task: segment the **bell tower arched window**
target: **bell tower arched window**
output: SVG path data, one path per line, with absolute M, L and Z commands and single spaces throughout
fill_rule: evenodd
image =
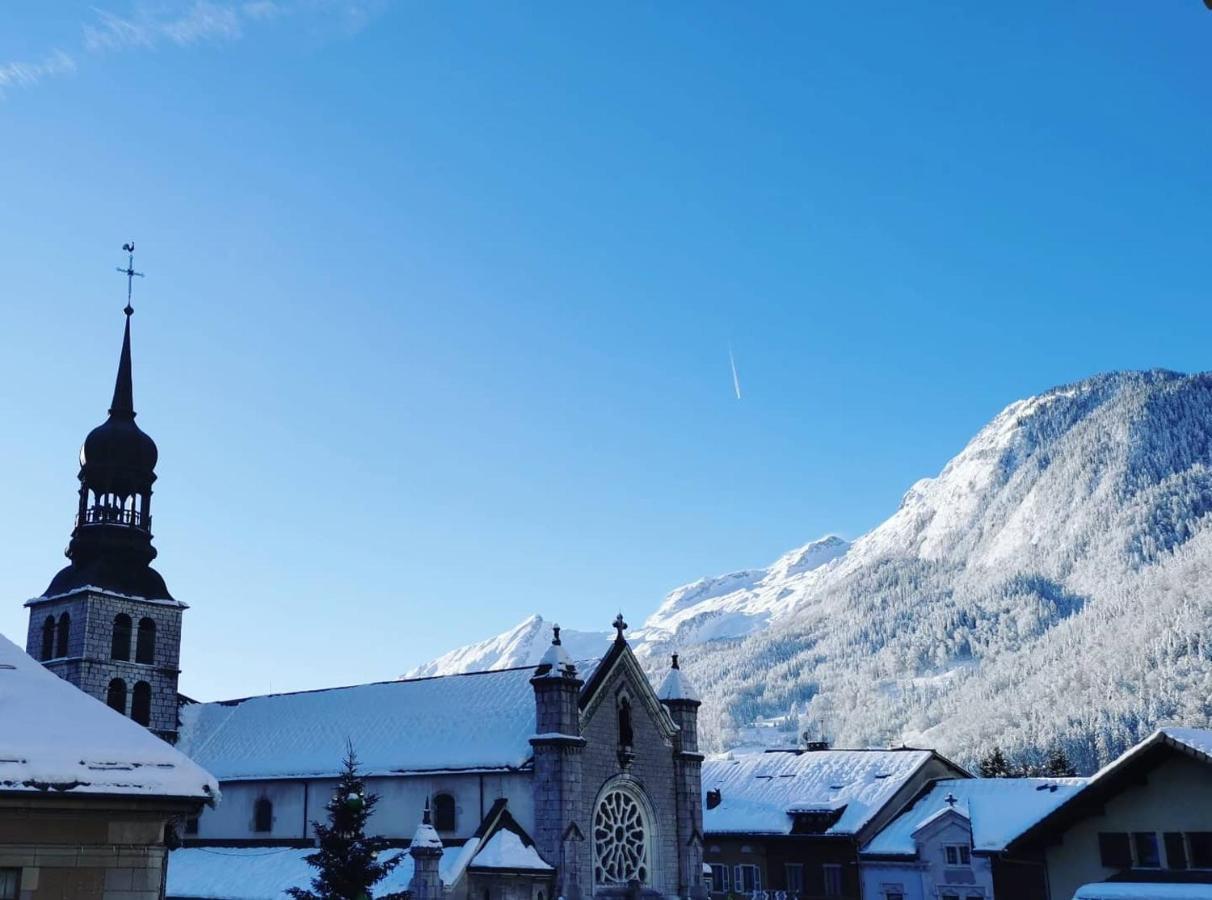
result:
M 433 826 L 438 832 L 451 832 L 456 830 L 456 806 L 454 797 L 447 793 L 441 793 L 434 796 L 432 804 Z
M 154 620 L 145 616 L 139 620 L 136 645 L 136 662 L 146 664 L 154 663 L 156 628 Z
M 56 656 L 61 658 L 68 656 L 68 651 L 71 622 L 70 616 L 66 611 L 59 616 L 56 633 Z
M 254 805 L 254 816 L 253 831 L 260 833 L 272 832 L 273 814 L 273 805 L 269 798 L 262 796 L 257 799 Z
M 140 725 L 146 726 L 150 725 L 151 707 L 151 687 L 146 681 L 139 681 L 135 685 L 133 690 L 131 708 L 131 718 Z
M 112 679 L 108 686 L 106 698 L 106 702 L 108 706 L 123 715 L 127 714 L 126 713 L 127 690 L 125 682 L 119 678 Z
M 41 635 L 41 659 L 44 661 L 54 658 L 55 632 L 55 620 L 53 616 L 47 616 L 42 626 Z
M 114 620 L 111 641 L 111 659 L 125 661 L 129 661 L 131 646 L 132 622 L 130 616 L 124 613 L 119 613 Z

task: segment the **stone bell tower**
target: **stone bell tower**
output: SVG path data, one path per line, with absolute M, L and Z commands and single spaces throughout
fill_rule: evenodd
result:
M 128 301 L 124 310 L 125 325 L 114 392 L 106 421 L 89 433 L 81 449 L 77 514 L 66 555 L 71 563 L 57 573 L 42 595 L 26 602 L 30 615 L 26 651 L 61 677 L 172 743 L 177 735 L 179 655 L 181 619 L 185 604 L 172 598 L 162 577 L 150 566 L 157 554 L 152 544 L 151 499 L 158 453 L 155 442 L 136 425 L 133 398 L 130 285 L 138 273 L 133 270 L 133 244 L 127 244 L 128 266 L 119 270 L 128 277 Z

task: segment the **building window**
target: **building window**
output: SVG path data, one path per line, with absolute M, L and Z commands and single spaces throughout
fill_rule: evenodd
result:
M 156 627 L 153 619 L 145 617 L 139 621 L 136 644 L 136 663 L 153 664 L 154 658 Z
M 106 702 L 108 706 L 123 715 L 126 715 L 127 688 L 125 682 L 119 678 L 112 679 L 108 686 L 106 698 Z
M 456 830 L 456 806 L 454 797 L 447 793 L 440 793 L 434 797 L 432 803 L 433 825 L 438 832 L 451 832 Z
M 53 616 L 48 616 L 45 620 L 42 627 L 41 660 L 45 661 L 54 658 L 55 626 L 55 621 Z
M 618 707 L 618 739 L 620 747 L 629 748 L 634 745 L 634 739 L 630 703 L 628 698 L 625 696 L 620 699 Z
M 20 878 L 21 870 L 17 868 L 4 868 L 0 870 L 0 900 L 18 900 L 20 889 Z
M 728 893 L 730 889 L 729 867 L 721 864 L 710 864 L 711 878 L 710 890 L 715 893 Z
M 804 866 L 801 864 L 785 864 L 786 893 L 799 896 L 804 890 Z
M 61 658 L 68 656 L 68 647 L 71 623 L 70 615 L 65 612 L 58 619 L 56 634 L 56 656 Z
M 839 897 L 843 895 L 842 874 L 842 867 L 838 864 L 826 864 L 822 866 L 823 875 L 824 893 L 825 897 Z
M 131 718 L 140 725 L 148 726 L 150 722 L 151 710 L 151 687 L 147 682 L 141 681 L 135 684 L 132 695 Z
M 1165 847 L 1167 868 L 1175 870 L 1186 870 L 1187 866 L 1187 857 L 1183 833 L 1165 833 L 1163 838 Z
M 186 819 L 184 827 L 184 833 L 187 835 L 197 835 L 199 832 L 199 817 L 195 816 Z
M 129 615 L 120 612 L 114 619 L 111 641 L 111 659 L 125 661 L 129 661 L 130 657 L 132 628 L 132 621 Z
M 741 893 L 752 894 L 761 890 L 761 878 L 758 866 L 751 864 L 743 864 L 734 866 L 734 890 Z
M 1131 849 L 1128 833 L 1099 833 L 1099 842 L 1100 862 L 1104 867 L 1114 869 L 1123 869 L 1130 868 L 1132 864 Z
M 1212 832 L 1188 832 L 1187 836 L 1190 867 L 1198 869 L 1212 869 Z
M 942 894 L 939 900 L 960 900 L 959 896 L 956 894 Z
M 968 866 L 971 864 L 970 849 L 969 845 L 944 845 L 944 851 L 947 865 L 952 867 L 957 866 Z
M 255 801 L 254 808 L 254 814 L 253 831 L 260 833 L 267 833 L 272 831 L 273 815 L 273 809 L 272 802 L 266 797 L 262 796 Z
M 600 885 L 626 885 L 634 879 L 645 885 L 649 882 L 649 852 L 650 828 L 646 814 L 639 800 L 628 791 L 616 788 L 607 792 L 601 799 L 594 814 L 593 840 L 595 863 L 595 882 Z
M 1157 835 L 1153 832 L 1135 832 L 1133 836 L 1133 843 L 1136 853 L 1136 868 L 1161 868 L 1160 852 Z
M 884 894 L 884 900 L 905 900 L 905 896 L 902 888 L 898 887 L 896 888 L 885 889 Z

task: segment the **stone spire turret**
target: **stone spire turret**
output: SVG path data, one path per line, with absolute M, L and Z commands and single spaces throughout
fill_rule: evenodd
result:
M 414 834 L 408 851 L 413 860 L 414 870 L 409 886 L 411 900 L 441 900 L 443 893 L 443 886 L 440 876 L 440 860 L 443 854 L 443 846 L 439 836 L 431 821 L 430 801 L 426 799 L 422 820 Z

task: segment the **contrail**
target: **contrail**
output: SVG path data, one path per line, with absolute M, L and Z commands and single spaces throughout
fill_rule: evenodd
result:
M 733 382 L 736 399 L 740 400 L 742 396 L 733 351 L 731 345 L 729 345 L 729 356 Z

